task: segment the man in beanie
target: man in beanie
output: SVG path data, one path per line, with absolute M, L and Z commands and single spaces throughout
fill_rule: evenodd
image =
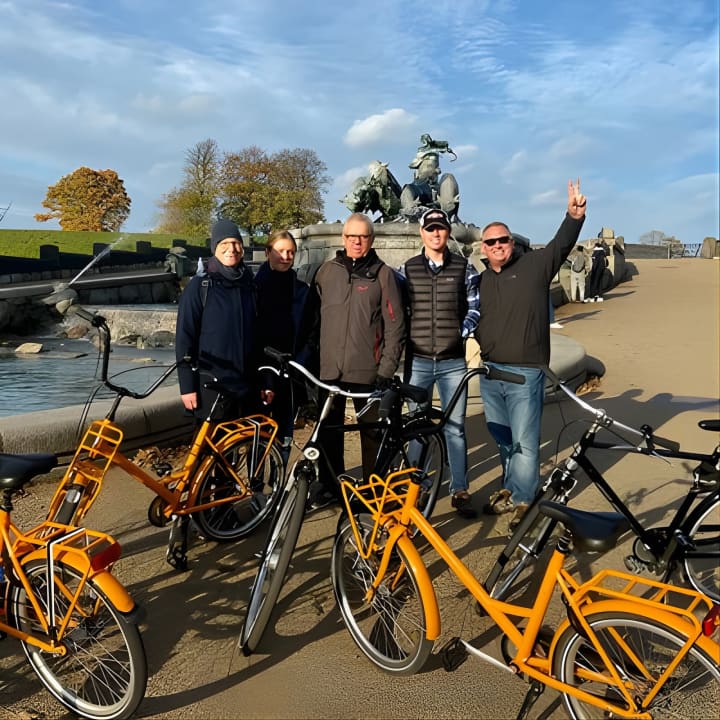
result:
M 220 219 L 211 227 L 211 256 L 206 266 L 191 279 L 180 298 L 176 327 L 176 356 L 178 363 L 178 377 L 182 402 L 186 410 L 193 412 L 198 419 L 205 419 L 217 395 L 203 385 L 214 378 L 233 392 L 233 397 L 224 397 L 213 415 L 213 420 L 234 419 L 247 412 L 247 408 L 254 410 L 260 401 L 256 381 L 258 358 L 254 339 L 256 315 L 254 282 L 252 271 L 243 263 L 244 251 L 241 234 L 236 224 L 230 220 Z
M 475 331 L 479 317 L 479 272 L 465 257 L 449 250 L 448 244 L 451 233 L 451 223 L 446 213 L 440 209 L 429 209 L 420 218 L 420 234 L 423 245 L 422 253 L 410 258 L 398 271 L 405 279 L 411 319 L 406 350 L 406 354 L 411 360 L 410 384 L 425 388 L 431 397 L 433 387 L 437 384 L 442 410 L 446 408 L 467 369 L 465 357 L 465 340 Z M 471 519 L 477 516 L 468 491 L 467 466 L 467 445 L 465 431 L 467 392 L 466 387 L 452 412 L 444 432 L 446 440 L 451 477 L 450 485 L 451 503 L 461 517 Z

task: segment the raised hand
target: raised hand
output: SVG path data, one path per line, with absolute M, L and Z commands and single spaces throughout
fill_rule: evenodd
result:
M 580 190 L 580 178 L 578 178 L 576 184 L 569 180 L 568 185 L 568 204 L 567 211 L 569 215 L 575 219 L 580 219 L 585 216 L 587 200 Z

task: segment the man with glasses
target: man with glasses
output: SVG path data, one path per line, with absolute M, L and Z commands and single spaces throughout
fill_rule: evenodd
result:
M 437 384 L 442 410 L 447 407 L 467 368 L 465 358 L 465 340 L 476 328 L 479 316 L 478 271 L 463 255 L 449 251 L 448 244 L 451 232 L 451 224 L 447 214 L 441 209 L 429 209 L 420 218 L 420 234 L 423 244 L 422 253 L 411 258 L 399 268 L 399 273 L 406 278 L 408 301 L 411 317 L 406 354 L 411 356 L 410 384 L 425 388 L 431 396 L 433 387 Z M 467 402 L 467 388 L 465 388 L 450 416 L 444 432 L 446 440 L 451 477 L 450 487 L 451 505 L 461 517 L 471 519 L 477 516 L 468 490 L 465 421 Z
M 314 283 L 320 298 L 320 379 L 352 392 L 369 392 L 378 387 L 388 386 L 397 370 L 404 346 L 405 326 L 401 295 L 394 271 L 381 260 L 373 248 L 374 227 L 369 217 L 361 213 L 352 213 L 343 225 L 343 250 L 337 251 L 336 256 L 323 264 L 317 272 Z M 320 484 L 311 490 L 310 507 L 315 510 L 338 499 L 338 487 L 325 462 L 320 461 Z M 344 472 L 344 436 L 336 431 L 321 431 L 320 440 L 334 475 Z M 361 432 L 361 447 L 363 472 L 366 478 L 373 469 L 378 447 L 376 432 Z M 326 421 L 327 426 L 344 424 L 345 398 L 339 397 Z M 364 405 L 364 401 L 355 401 L 356 412 Z
M 482 249 L 486 257 L 480 284 L 480 304 L 482 311 L 475 335 L 485 364 L 524 375 L 527 381 L 522 385 L 481 378 L 480 387 L 488 429 L 498 446 L 503 473 L 502 488 L 490 496 L 485 512 L 492 515 L 514 512 L 510 525 L 511 531 L 519 523 L 536 492 L 539 481 L 539 451 L 545 380 L 542 368 L 548 366 L 550 359 L 550 342 L 548 296 L 551 281 L 577 243 L 586 214 L 586 197 L 580 192 L 580 179 L 576 183 L 568 182 L 567 213 L 554 238 L 546 247 L 527 253 L 516 253 L 512 234 L 507 224 L 495 220 L 482 229 Z

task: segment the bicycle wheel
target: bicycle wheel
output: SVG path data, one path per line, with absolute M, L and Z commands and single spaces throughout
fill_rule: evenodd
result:
M 223 451 L 223 457 L 245 484 L 252 486 L 253 494 L 236 502 L 228 502 L 193 513 L 192 517 L 204 536 L 220 542 L 225 542 L 244 537 L 256 529 L 273 512 L 283 486 L 284 472 L 284 463 L 278 447 L 273 443 L 258 476 L 250 483 L 250 470 L 252 466 L 253 438 L 243 438 Z M 222 462 L 212 459 L 198 490 L 197 505 L 237 495 L 239 491 L 235 478 L 228 473 Z M 265 441 L 261 441 L 257 454 L 261 458 L 267 445 Z
M 421 509 L 424 516 L 429 519 L 435 507 L 441 486 L 445 478 L 446 459 L 447 455 L 444 438 L 441 434 L 427 436 L 421 439 L 406 442 L 391 460 L 387 468 L 377 468 L 382 476 L 394 471 L 409 467 L 417 467 L 421 469 L 422 486 L 417 505 Z
M 292 555 L 297 543 L 305 511 L 305 504 L 308 496 L 309 478 L 307 473 L 301 471 L 291 482 L 281 499 L 271 525 L 268 537 L 250 593 L 246 614 L 240 634 L 239 644 L 243 654 L 247 656 L 253 653 L 261 640 L 277 602 Z
M 47 653 L 26 642 L 21 642 L 28 661 L 43 684 L 58 701 L 73 712 L 90 719 L 119 720 L 132 715 L 144 696 L 147 679 L 146 657 L 139 629 L 118 610 L 91 579 L 84 585 L 62 641 L 67 652 L 64 656 Z M 44 634 L 36 613 L 23 586 L 12 585 L 9 606 L 9 619 L 17 629 L 37 637 Z M 65 617 L 69 606 L 68 598 L 77 592 L 82 582 L 81 573 L 56 560 L 53 568 L 56 591 L 53 598 L 56 622 Z M 48 617 L 48 569 L 45 561 L 32 561 L 23 566 L 36 600 Z
M 427 639 L 425 631 L 427 625 L 423 600 L 414 577 L 400 548 L 396 547 L 384 580 L 369 605 L 365 599 L 366 592 L 375 579 L 380 560 L 380 556 L 372 555 L 366 560 L 359 554 L 350 520 L 346 518 L 341 524 L 334 542 L 331 563 L 331 576 L 336 600 L 344 622 L 353 639 L 363 653 L 384 672 L 399 676 L 417 673 L 423 666 L 432 650 L 433 642 Z M 365 538 L 373 531 L 374 521 L 370 515 L 355 515 L 361 535 Z
M 506 545 L 497 558 L 484 583 L 485 589 L 493 598 L 507 600 L 526 589 L 531 578 L 533 566 L 547 547 L 557 522 L 545 515 L 540 514 L 538 508 L 540 501 L 545 500 L 567 503 L 568 493 L 554 485 L 552 477 L 547 487 L 539 493 L 531 504 Z
M 700 505 L 699 515 L 690 517 L 688 524 L 689 528 L 687 534 L 694 547 L 684 549 L 683 565 L 685 574 L 688 580 L 695 589 L 711 598 L 716 603 L 720 603 L 720 498 L 716 498 L 715 502 L 710 504 L 704 511 Z
M 627 691 L 638 702 L 642 702 L 654 686 L 654 681 L 678 655 L 687 637 L 679 631 L 646 617 L 620 612 L 601 612 L 585 616 L 617 670 Z M 700 648 L 693 646 L 645 710 L 655 719 L 666 718 L 702 719 L 716 716 L 720 701 L 720 671 L 711 658 Z M 571 626 L 564 631 L 555 648 L 553 664 L 555 676 L 563 682 L 629 710 L 617 687 L 612 681 L 597 652 L 587 639 Z M 565 693 L 562 698 L 570 717 L 574 719 L 605 718 L 613 716 L 612 712 Z M 637 665 L 644 664 L 644 673 Z

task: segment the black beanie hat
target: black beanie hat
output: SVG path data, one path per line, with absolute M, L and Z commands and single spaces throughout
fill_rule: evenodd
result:
M 234 238 L 238 240 L 242 243 L 242 237 L 237 225 L 232 221 L 225 219 L 219 219 L 214 224 L 211 231 L 211 239 L 210 248 L 213 255 L 219 242 L 228 238 Z

